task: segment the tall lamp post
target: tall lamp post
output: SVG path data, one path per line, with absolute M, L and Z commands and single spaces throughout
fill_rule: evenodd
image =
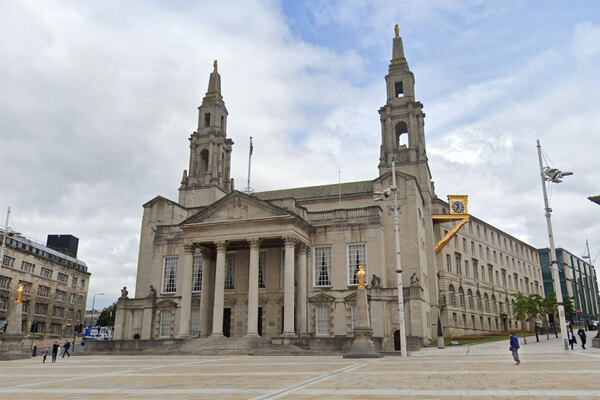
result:
M 90 320 L 90 326 L 92 322 L 94 317 L 94 311 L 95 301 L 95 297 L 98 296 L 104 295 L 104 293 L 96 293 L 93 295 L 92 310 Z
M 565 350 L 568 350 L 568 342 L 566 332 L 566 323 L 559 271 L 551 222 L 551 215 L 552 209 L 549 207 L 546 186 L 546 182 L 558 183 L 562 182 L 561 178 L 565 176 L 572 175 L 572 172 L 564 172 L 554 168 L 544 167 L 543 165 L 540 142 L 537 139 L 537 144 L 540 172 L 542 184 L 546 218 L 550 247 L 550 258 L 554 289 L 556 294 L 560 328 Z
M 405 327 L 405 315 L 403 301 L 403 290 L 400 249 L 399 230 L 398 201 L 395 168 L 395 160 L 392 158 L 392 186 L 391 186 L 384 190 L 376 200 L 377 201 L 383 200 L 389 197 L 393 192 L 394 200 L 394 225 L 395 247 L 395 256 L 397 280 L 397 289 L 399 320 L 400 348 L 402 358 L 407 356 L 407 349 Z

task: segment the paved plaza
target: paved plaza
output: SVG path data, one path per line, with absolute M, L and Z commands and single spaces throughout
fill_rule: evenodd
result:
M 454 346 L 441 350 L 429 348 L 413 353 L 406 360 L 396 356 L 365 360 L 344 359 L 340 356 L 120 356 L 75 356 L 57 360 L 56 364 L 42 364 L 40 356 L 29 360 L 8 361 L 0 363 L 0 398 L 53 399 L 199 399 L 388 399 L 399 398 L 422 399 L 457 399 L 474 398 L 497 399 L 600 399 L 600 349 L 594 348 L 563 351 L 559 339 L 547 341 L 544 336 L 539 344 L 529 337 L 529 344 L 522 346 L 520 366 L 514 366 L 507 341 L 467 346 Z

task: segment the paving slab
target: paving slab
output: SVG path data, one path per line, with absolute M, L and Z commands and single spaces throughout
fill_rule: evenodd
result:
M 344 359 L 340 356 L 147 356 L 81 355 L 42 364 L 40 358 L 0 362 L 0 398 L 55 399 L 339 399 L 559 399 L 600 399 L 600 348 L 563 350 L 560 339 L 543 337 L 539 343 L 532 337 L 520 350 L 522 365 L 515 366 L 506 341 L 465 346 L 454 346 L 443 349 L 427 348 L 406 357 L 388 356 L 378 359 Z

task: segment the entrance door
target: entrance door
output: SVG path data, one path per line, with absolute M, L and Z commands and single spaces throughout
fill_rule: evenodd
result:
M 264 308 L 260 307 L 258 309 L 258 333 L 261 337 L 263 335 L 262 328 L 263 328 L 262 323 L 263 313 L 263 309 Z
M 223 322 L 223 335 L 226 337 L 230 337 L 231 333 L 230 334 L 231 316 L 231 308 L 226 308 L 224 309 Z
M 400 333 L 399 330 L 395 330 L 397 331 L 394 331 L 394 348 L 396 351 L 400 351 L 401 349 Z

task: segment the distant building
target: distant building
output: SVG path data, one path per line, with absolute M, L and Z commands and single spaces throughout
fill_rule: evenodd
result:
M 597 275 L 594 267 L 584 260 L 561 248 L 557 248 L 556 252 L 559 269 L 561 288 L 563 298 L 568 296 L 573 298 L 573 303 L 575 310 L 575 315 L 574 322 L 578 324 L 582 324 L 592 319 L 597 320 L 599 309 Z M 553 279 L 550 267 L 549 248 L 539 249 L 539 254 L 543 272 L 545 293 L 555 292 Z
M 28 336 L 31 331 L 49 337 L 72 336 L 75 324 L 84 323 L 85 310 L 90 274 L 85 263 L 76 258 L 77 248 L 71 249 L 75 257 L 53 249 L 17 233 L 9 233 L 6 239 L 6 247 L 0 270 L 0 320 L 7 320 L 9 305 L 14 299 L 19 283 L 24 284 L 22 330 Z M 61 235 L 76 239 L 72 235 Z M 4 233 L 0 232 L 0 242 Z
M 542 274 L 537 249 L 481 220 L 472 216 L 470 220 L 437 256 L 441 315 L 445 334 L 451 336 L 472 334 L 490 331 L 504 331 L 521 328 L 521 323 L 514 316 L 515 293 L 520 292 L 526 295 L 538 294 L 544 297 Z M 434 225 L 434 233 L 437 241 L 453 227 L 449 224 Z M 434 204 L 447 212 L 448 204 L 438 199 Z

